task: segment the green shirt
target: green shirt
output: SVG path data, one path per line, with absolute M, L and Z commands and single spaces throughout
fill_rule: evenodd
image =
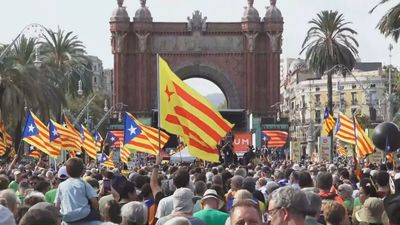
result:
M 229 216 L 229 214 L 215 209 L 204 209 L 195 213 L 193 216 L 201 220 L 206 224 L 204 225 L 214 225 L 225 224 L 226 221 Z
M 45 198 L 48 203 L 54 204 L 55 202 L 55 198 L 57 190 L 57 188 L 49 190 L 45 195 Z
M 19 183 L 18 183 L 14 180 L 13 182 L 12 180 L 8 186 L 8 188 L 12 189 L 13 190 L 15 191 L 13 192 L 17 192 L 19 188 Z

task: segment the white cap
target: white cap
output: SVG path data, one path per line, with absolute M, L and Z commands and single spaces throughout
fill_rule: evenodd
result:
M 58 171 L 57 176 L 59 179 L 65 179 L 69 177 L 68 173 L 67 172 L 66 166 L 62 166 Z

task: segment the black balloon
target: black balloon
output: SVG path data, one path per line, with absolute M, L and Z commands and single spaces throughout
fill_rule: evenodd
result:
M 381 150 L 385 150 L 385 147 L 387 143 L 390 148 L 389 152 L 390 151 L 396 151 L 399 147 L 400 149 L 400 132 L 398 127 L 396 124 L 389 122 L 384 122 L 379 124 L 379 125 L 375 127 L 374 132 L 372 139 L 373 142 L 375 146 Z

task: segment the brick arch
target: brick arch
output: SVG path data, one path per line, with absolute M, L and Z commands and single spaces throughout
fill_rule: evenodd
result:
M 230 78 L 229 76 L 222 72 L 207 65 L 190 65 L 179 68 L 174 72 L 183 80 L 193 78 L 202 78 L 210 81 L 217 85 L 221 90 L 225 96 L 227 103 L 227 109 L 239 109 L 243 108 L 243 107 L 240 101 L 239 94 L 234 82 Z

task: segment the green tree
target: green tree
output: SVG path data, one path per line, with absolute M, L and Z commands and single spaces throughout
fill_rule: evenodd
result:
M 308 31 L 305 39 L 302 45 L 302 49 L 300 53 L 306 52 L 306 61 L 310 69 L 320 76 L 327 72 L 328 104 L 332 114 L 333 111 L 332 106 L 332 76 L 335 71 L 327 71 L 331 68 L 338 64 L 346 66 L 350 70 L 353 68 L 356 61 L 358 43 L 354 37 L 357 33 L 356 31 L 346 26 L 351 22 L 345 22 L 343 15 L 338 13 L 337 11 L 323 11 L 317 14 L 317 18 L 310 20 L 311 27 Z
M 332 69 L 337 65 L 342 65 L 351 70 L 352 70 L 356 61 L 358 43 L 354 36 L 358 33 L 347 26 L 351 23 L 349 22 L 345 22 L 343 14 L 340 14 L 336 11 L 322 11 L 317 14 L 317 17 L 308 22 L 311 26 L 308 31 L 305 39 L 302 45 L 302 49 L 300 53 L 306 52 L 306 57 L 305 59 L 310 69 L 320 76 L 326 73 L 327 77 L 328 99 L 328 105 L 331 114 L 333 114 L 332 91 L 332 75 L 336 72 Z M 333 137 L 330 133 L 331 147 L 331 152 L 333 149 Z
M 377 25 L 378 30 L 387 37 L 390 36 L 397 42 L 399 38 L 400 34 L 400 3 L 398 3 L 387 11 L 383 17 L 380 20 Z M 390 0 L 381 0 L 377 5 L 370 10 L 370 14 L 371 13 L 380 5 L 385 3 L 389 1 Z
M 25 118 L 26 110 L 29 109 L 39 115 L 42 119 L 46 121 L 52 116 L 60 114 L 61 104 L 65 104 L 65 99 L 62 90 L 60 90 L 58 80 L 55 76 L 44 68 L 35 66 L 33 62 L 35 58 L 35 50 L 37 43 L 35 39 L 28 39 L 22 36 L 12 47 L 8 55 L 4 58 L 0 68 L 0 74 L 1 78 L 0 87 L 0 99 L 1 117 L 7 122 L 8 126 L 12 125 L 14 128 L 14 137 L 17 144 L 21 134 L 21 127 Z
M 59 73 L 62 81 L 64 92 L 73 97 L 77 97 L 77 93 L 79 80 L 82 80 L 82 87 L 85 94 L 88 95 L 92 92 L 91 79 L 92 75 L 91 66 L 86 53 L 84 45 L 78 38 L 78 37 L 71 32 L 66 32 L 62 30 L 58 29 L 57 32 L 47 29 L 44 37 L 45 41 L 41 42 L 41 48 L 43 55 L 43 60 L 48 67 L 52 69 L 55 73 Z

